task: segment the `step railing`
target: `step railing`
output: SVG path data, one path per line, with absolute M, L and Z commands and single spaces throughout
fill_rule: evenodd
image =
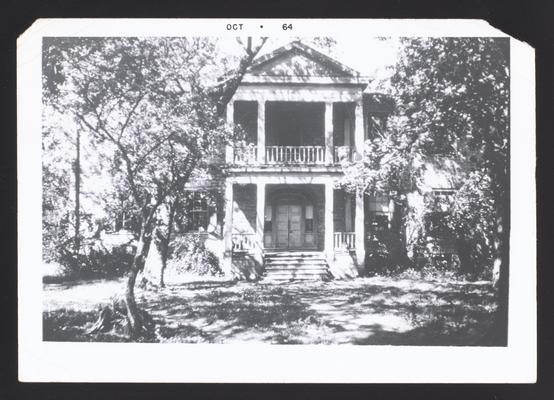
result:
M 293 164 L 316 165 L 320 165 L 325 164 L 325 146 L 266 146 L 266 164 Z
M 255 249 L 256 245 L 256 235 L 253 233 L 233 233 L 232 236 L 232 252 L 251 252 Z
M 334 250 L 355 250 L 355 232 L 334 232 Z

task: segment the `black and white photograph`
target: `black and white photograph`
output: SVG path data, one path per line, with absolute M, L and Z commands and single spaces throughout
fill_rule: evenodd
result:
M 513 187 L 513 40 L 504 35 L 420 35 L 355 32 L 304 35 L 295 21 L 278 23 L 281 35 L 265 32 L 263 19 L 244 35 L 237 24 L 223 24 L 228 34 L 147 35 L 42 35 L 40 43 L 40 113 L 40 135 L 33 138 L 40 146 L 41 186 L 33 192 L 41 199 L 40 220 L 40 265 L 32 265 L 39 277 L 40 331 L 32 333 L 43 343 L 100 343 L 174 345 L 269 345 L 273 348 L 317 349 L 414 348 L 507 349 L 513 337 L 508 334 L 514 268 L 533 280 L 533 265 L 514 265 L 513 246 L 525 245 L 513 239 L 515 193 L 525 186 Z M 522 140 L 534 140 L 532 130 Z

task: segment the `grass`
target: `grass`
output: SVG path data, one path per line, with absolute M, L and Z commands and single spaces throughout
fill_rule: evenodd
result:
M 344 344 L 375 345 L 450 345 L 454 346 L 479 345 L 490 327 L 495 306 L 492 287 L 488 282 L 434 281 L 374 277 L 343 281 L 275 284 L 217 281 L 192 282 L 169 286 L 159 291 L 137 291 L 137 302 L 150 313 L 156 321 L 156 342 L 211 343 L 260 342 L 276 344 Z M 44 285 L 43 338 L 47 341 L 121 341 L 126 339 L 113 334 L 86 335 L 85 331 L 97 317 L 96 308 L 99 303 L 108 302 L 111 295 L 121 290 L 122 280 L 110 281 L 97 281 L 72 285 Z

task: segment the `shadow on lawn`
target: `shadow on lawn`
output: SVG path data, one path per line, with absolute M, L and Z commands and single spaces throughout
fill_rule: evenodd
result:
M 294 326 L 310 320 L 318 315 L 310 309 L 309 304 L 287 293 L 281 288 L 273 288 L 268 291 L 252 286 L 239 291 L 226 291 L 218 289 L 197 294 L 190 298 L 175 295 L 167 296 L 161 296 L 158 300 L 151 302 L 146 305 L 147 310 L 155 316 L 156 321 L 160 323 L 160 334 L 164 339 L 168 339 L 216 342 L 224 342 L 238 335 L 253 331 L 258 331 L 265 341 L 276 343 L 288 343 L 295 342 L 291 336 Z
M 263 342 L 278 344 L 311 343 L 337 343 L 337 337 L 346 337 L 342 342 L 364 345 L 415 345 L 456 346 L 479 345 L 491 322 L 491 314 L 494 310 L 493 293 L 489 286 L 466 284 L 438 284 L 431 290 L 422 290 L 410 287 L 352 282 L 337 283 L 268 285 L 259 283 L 197 282 L 171 287 L 156 293 L 143 293 L 140 305 L 153 315 L 158 327 L 158 340 L 194 343 L 223 343 L 236 340 Z M 44 340 L 68 341 L 121 341 L 120 337 L 85 335 L 86 326 L 96 318 L 96 314 L 65 310 L 44 313 Z M 363 318 L 373 315 L 405 321 L 408 329 L 393 329 L 385 323 L 369 322 Z

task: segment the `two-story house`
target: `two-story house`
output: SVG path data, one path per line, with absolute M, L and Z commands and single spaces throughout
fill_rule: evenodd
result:
M 225 207 L 223 233 L 225 269 L 244 268 L 253 263 L 271 272 L 269 267 L 297 266 L 297 276 L 301 276 L 300 269 L 309 274 L 309 265 L 325 266 L 336 273 L 337 252 L 351 258 L 351 267 L 363 268 L 365 256 L 365 210 L 369 208 L 389 219 L 392 212 L 388 199 L 374 199 L 366 204 L 363 194 L 351 194 L 334 188 L 342 173 L 340 162 L 360 154 L 368 134 L 368 108 L 364 101 L 364 90 L 367 85 L 359 73 L 314 49 L 299 42 L 294 42 L 257 59 L 244 77 L 240 86 L 227 106 L 227 117 L 229 124 L 239 124 L 246 133 L 245 144 L 227 147 L 226 161 L 230 166 L 230 173 L 225 182 Z M 322 269 L 313 267 L 314 272 L 321 273 Z M 356 275 L 356 268 L 351 268 L 351 273 Z M 257 273 L 264 272 L 259 267 Z

